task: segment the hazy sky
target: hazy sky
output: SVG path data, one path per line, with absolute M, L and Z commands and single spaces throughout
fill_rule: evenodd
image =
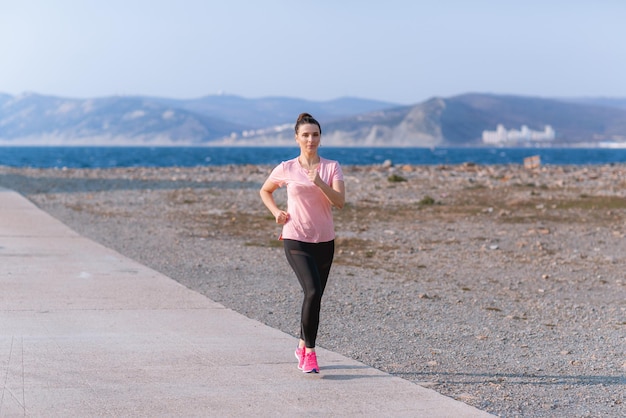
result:
M 626 1 L 622 0 L 384 0 L 259 0 L 0 0 L 0 92 L 15 94 L 27 92 L 82 98 L 116 95 L 146 95 L 179 98 L 194 98 L 220 92 L 248 97 L 284 96 L 320 100 L 349 96 L 412 104 L 437 96 L 447 97 L 468 92 L 515 94 L 548 97 L 594 96 L 626 97 Z

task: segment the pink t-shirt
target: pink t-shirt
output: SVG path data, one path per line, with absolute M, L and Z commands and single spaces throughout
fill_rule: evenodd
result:
M 332 241 L 335 237 L 334 226 L 330 202 L 320 189 L 309 180 L 306 170 L 300 164 L 297 157 L 277 165 L 270 175 L 269 179 L 280 187 L 287 185 L 287 211 L 290 219 L 283 225 L 282 238 L 314 243 Z M 322 180 L 331 186 L 335 180 L 344 181 L 343 174 L 338 162 L 326 159 L 320 157 L 319 175 Z

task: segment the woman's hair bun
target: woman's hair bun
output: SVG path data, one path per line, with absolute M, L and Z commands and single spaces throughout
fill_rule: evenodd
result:
M 298 129 L 300 125 L 305 124 L 313 124 L 317 125 L 320 130 L 320 135 L 321 133 L 321 127 L 319 123 L 311 114 L 304 112 L 299 115 L 296 122 L 295 126 L 295 130 L 296 134 L 298 133 Z
M 314 118 L 310 114 L 305 112 L 300 114 L 297 119 L 297 122 L 299 122 L 303 121 L 304 118 Z

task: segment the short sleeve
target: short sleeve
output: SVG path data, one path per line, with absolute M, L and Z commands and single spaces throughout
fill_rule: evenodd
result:
M 344 181 L 344 178 L 341 166 L 338 162 L 335 162 L 334 165 L 333 172 L 331 180 L 331 185 L 336 181 Z
M 268 179 L 272 182 L 276 184 L 280 187 L 283 187 L 286 183 L 285 171 L 284 167 L 284 163 L 281 163 L 273 169 Z

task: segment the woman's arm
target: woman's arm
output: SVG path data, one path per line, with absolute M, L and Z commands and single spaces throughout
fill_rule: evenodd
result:
M 345 188 L 344 181 L 340 180 L 334 180 L 331 187 L 321 179 L 317 170 L 310 170 L 309 173 L 309 178 L 324 194 L 333 206 L 337 207 L 339 209 L 343 209 L 345 202 Z
M 263 185 L 260 191 L 260 195 L 262 200 L 265 205 L 270 211 L 276 219 L 276 223 L 281 224 L 285 224 L 289 217 L 288 213 L 280 209 L 276 204 L 273 195 L 273 193 L 279 186 L 275 183 L 267 179 Z

